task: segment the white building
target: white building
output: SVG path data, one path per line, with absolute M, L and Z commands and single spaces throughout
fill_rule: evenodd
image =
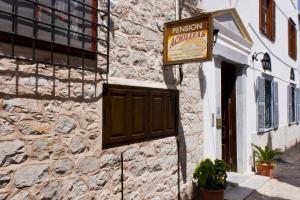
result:
M 231 162 L 233 168 L 237 167 L 237 172 L 244 173 L 250 172 L 253 164 L 251 143 L 263 146 L 267 145 L 273 148 L 287 149 L 297 144 L 300 138 L 298 90 L 299 86 L 299 67 L 297 47 L 289 43 L 289 39 L 298 43 L 296 39 L 292 39 L 291 26 L 295 32 L 298 26 L 298 13 L 295 1 L 274 0 L 267 0 L 266 15 L 266 28 L 262 27 L 263 22 L 261 18 L 263 14 L 261 1 L 219 1 L 205 0 L 202 5 L 205 10 L 215 12 L 215 27 L 220 30 L 218 39 L 213 51 L 214 57 L 212 62 L 203 63 L 203 85 L 206 89 L 204 100 L 204 155 L 208 157 L 219 157 Z M 261 61 L 265 53 L 269 54 L 271 61 L 271 70 L 263 70 Z M 216 127 L 215 118 L 224 119 L 222 128 Z M 295 73 L 292 81 L 291 73 Z M 251 58 L 257 55 L 257 60 Z M 231 93 L 225 93 L 227 88 Z M 272 3 L 275 8 L 272 10 Z M 295 33 L 295 38 L 299 36 Z

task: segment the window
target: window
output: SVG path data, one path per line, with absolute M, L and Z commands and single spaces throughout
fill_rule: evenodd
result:
M 103 147 L 106 148 L 119 145 L 126 144 L 138 141 L 144 141 L 168 136 L 177 135 L 178 131 L 179 96 L 177 90 L 171 90 L 150 88 L 126 86 L 115 85 L 111 85 L 104 84 L 103 113 Z
M 277 82 L 267 78 L 262 77 L 258 77 L 257 84 L 257 94 L 258 122 L 257 120 L 258 126 L 258 130 L 259 132 L 263 132 L 269 129 L 274 128 L 278 128 L 279 119 L 278 104 L 278 84 Z
M 288 53 L 291 58 L 295 60 L 297 59 L 297 34 L 296 25 L 292 19 L 290 18 L 288 21 Z
M 259 23 L 259 27 L 261 32 L 266 35 L 269 39 L 273 41 L 275 40 L 276 24 L 276 18 L 275 20 L 276 14 L 276 4 L 274 0 L 260 0 Z
M 300 121 L 300 89 L 295 87 L 294 85 L 291 85 L 287 87 L 288 93 L 288 120 L 289 124 L 295 123 Z
M 269 80 L 265 80 L 265 128 L 267 129 L 272 127 L 272 109 L 272 82 Z
M 67 51 L 72 52 L 72 55 L 96 56 L 95 55 L 98 40 L 97 35 L 97 15 L 98 11 L 97 6 L 97 0 L 90 0 L 88 1 L 80 0 L 15 0 L 2 0 L 0 3 L 0 23 L 2 24 L 0 27 L 0 39 L 5 42 L 11 42 L 12 40 L 19 45 L 23 45 L 46 50 L 53 48 L 52 50 L 56 52 L 67 53 Z

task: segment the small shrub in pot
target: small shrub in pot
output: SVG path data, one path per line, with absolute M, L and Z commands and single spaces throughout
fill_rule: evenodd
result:
M 200 187 L 203 193 L 204 199 L 207 200 L 223 200 L 224 198 L 224 190 L 226 189 L 227 181 L 226 182 L 227 176 L 226 171 L 228 171 L 228 167 L 223 160 L 216 159 L 213 163 L 213 161 L 209 159 L 206 159 L 201 161 L 196 165 L 193 176 L 194 178 L 197 182 L 198 187 Z
M 282 154 L 282 152 L 281 150 L 277 148 L 275 149 L 271 149 L 266 146 L 265 147 L 264 149 L 261 147 L 253 144 L 254 149 L 253 153 L 253 157 L 254 155 L 257 171 L 257 173 L 260 175 L 272 177 L 273 173 L 274 163 L 275 158 L 280 155 Z

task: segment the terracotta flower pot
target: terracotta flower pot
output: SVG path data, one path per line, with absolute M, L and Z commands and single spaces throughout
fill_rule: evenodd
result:
M 271 177 L 273 176 L 273 165 L 271 164 L 259 164 L 255 167 L 257 167 L 257 172 L 259 175 Z
M 203 193 L 204 200 L 224 200 L 224 190 L 210 190 L 202 189 L 202 193 Z

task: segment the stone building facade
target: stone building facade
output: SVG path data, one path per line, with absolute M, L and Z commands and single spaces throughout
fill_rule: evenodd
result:
M 0 200 L 67 199 L 89 200 L 146 199 L 152 200 L 191 199 L 193 194 L 192 175 L 194 167 L 198 160 L 203 158 L 202 92 L 200 88 L 202 72 L 198 64 L 183 65 L 183 82 L 179 86 L 179 74 L 177 66 L 163 67 L 162 62 L 163 23 L 175 20 L 175 1 L 141 0 L 117 1 L 111 1 L 111 16 L 110 71 L 106 80 L 99 74 L 86 71 L 13 60 L 4 58 L 0 58 Z M 165 138 L 106 149 L 101 148 L 103 135 L 102 128 L 102 88 L 105 81 L 111 84 L 127 85 L 180 90 L 180 116 L 179 135 Z M 191 10 L 191 2 L 186 2 L 183 8 L 184 17 L 195 15 L 199 12 L 196 7 Z M 26 54 L 32 50 L 23 48 L 20 53 Z M 5 44 L 1 42 L 0 51 L 5 52 Z

